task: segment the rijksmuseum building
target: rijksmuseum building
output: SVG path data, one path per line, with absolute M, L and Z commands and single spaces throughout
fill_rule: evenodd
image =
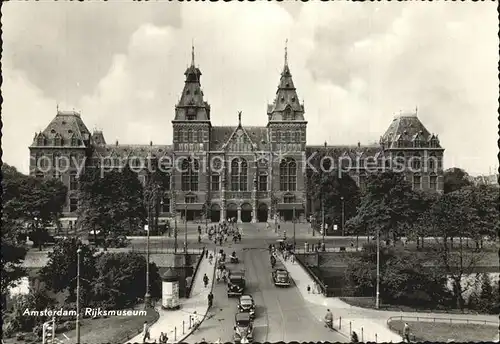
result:
M 436 135 L 430 133 L 419 120 L 416 113 L 402 114 L 394 119 L 376 145 L 359 144 L 339 146 L 324 145 L 318 146 L 307 145 L 307 124 L 304 104 L 300 102 L 286 57 L 274 101 L 267 106 L 267 124 L 263 126 L 244 126 L 241 121 L 241 111 L 233 126 L 213 126 L 210 118 L 217 117 L 204 97 L 200 81 L 202 73 L 195 65 L 193 50 L 192 62 L 185 72 L 185 81 L 180 99 L 173 109 L 173 141 L 171 145 L 147 145 L 107 143 L 102 131 L 89 131 L 80 114 L 74 111 L 59 111 L 43 132 L 36 133 L 30 149 L 30 174 L 40 178 L 59 178 L 68 188 L 67 204 L 64 209 L 64 220 L 75 221 L 78 204 L 78 176 L 76 165 L 84 162 L 86 166 L 115 167 L 127 161 L 133 168 L 146 159 L 166 159 L 174 163 L 169 167 L 170 187 L 160 191 L 158 206 L 160 220 L 175 216 L 189 220 L 202 220 L 207 206 L 209 220 L 216 222 L 232 217 L 242 222 L 263 222 L 275 219 L 274 214 L 279 214 L 279 219 L 290 220 L 294 211 L 299 221 L 305 221 L 315 205 L 306 192 L 308 181 L 304 169 L 308 158 L 313 154 L 326 154 L 335 160 L 347 158 L 356 163 L 348 172 L 362 190 L 368 173 L 363 162 L 370 159 L 381 162 L 380 169 L 390 167 L 389 162 L 396 157 L 413 158 L 405 170 L 405 178 L 412 183 L 414 189 L 435 190 L 439 192 L 443 190 L 442 148 Z M 52 161 L 60 166 L 58 170 L 46 168 Z M 145 173 L 139 171 L 139 178 L 145 183 Z M 69 166 L 61 166 L 64 161 L 70 161 Z

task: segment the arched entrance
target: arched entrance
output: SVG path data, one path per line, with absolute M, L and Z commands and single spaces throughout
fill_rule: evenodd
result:
M 259 222 L 267 222 L 268 218 L 268 207 L 266 203 L 261 203 L 259 206 L 257 214 L 257 218 Z
M 216 203 L 213 203 L 210 209 L 210 218 L 211 222 L 218 222 L 220 221 L 221 211 L 220 205 Z
M 241 205 L 241 221 L 246 223 L 251 222 L 252 218 L 252 207 L 249 203 L 245 203 Z
M 226 214 L 226 219 L 229 220 L 234 218 L 237 219 L 237 205 L 233 203 L 231 203 L 227 205 Z

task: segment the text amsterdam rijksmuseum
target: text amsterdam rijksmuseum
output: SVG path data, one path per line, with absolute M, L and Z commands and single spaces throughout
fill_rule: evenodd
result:
M 194 65 L 194 59 L 185 72 L 185 82 L 180 100 L 174 109 L 172 145 L 126 145 L 106 142 L 102 131 L 89 131 L 79 113 L 72 111 L 59 111 L 44 131 L 36 134 L 30 149 L 30 173 L 41 178 L 60 178 L 68 188 L 68 199 L 64 211 L 65 220 L 74 220 L 78 202 L 78 181 L 76 167 L 70 166 L 84 160 L 86 165 L 106 164 L 110 165 L 129 160 L 130 165 L 138 164 L 141 159 L 161 159 L 166 157 L 174 163 L 170 171 L 170 190 L 163 190 L 160 217 L 187 216 L 188 220 L 203 218 L 205 204 L 210 207 L 210 219 L 215 222 L 227 218 L 234 218 L 244 222 L 261 222 L 273 219 L 275 208 L 282 219 L 289 220 L 294 210 L 302 222 L 311 211 L 314 204 L 307 196 L 307 181 L 303 169 L 308 157 L 319 152 L 325 153 L 334 159 L 347 158 L 360 163 L 348 172 L 363 190 L 367 172 L 361 163 L 367 159 L 392 159 L 396 157 L 419 157 L 407 171 L 405 175 L 415 188 L 443 191 L 442 160 L 444 150 L 439 143 L 438 137 L 427 130 L 417 117 L 416 113 L 400 115 L 394 119 L 378 144 L 368 146 L 359 144 L 347 146 L 308 146 L 306 142 L 307 124 L 304 105 L 300 103 L 286 58 L 274 101 L 267 106 L 267 126 L 253 127 L 241 125 L 241 112 L 235 126 L 211 126 L 211 106 L 205 101 L 200 82 L 201 70 Z M 62 172 L 40 168 L 44 161 L 60 161 L 71 161 L 69 170 Z M 199 169 L 200 161 L 213 161 L 211 169 Z M 277 152 L 286 152 L 286 158 Z M 176 164 L 183 168 L 175 168 Z

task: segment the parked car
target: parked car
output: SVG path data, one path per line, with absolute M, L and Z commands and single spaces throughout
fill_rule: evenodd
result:
M 290 286 L 290 278 L 288 273 L 287 270 L 278 268 L 278 269 L 273 270 L 272 275 L 272 279 L 275 286 Z
M 244 312 L 249 313 L 249 314 L 252 319 L 255 318 L 255 308 L 256 308 L 254 300 L 252 296 L 247 294 L 240 296 L 239 301 L 237 306 L 239 312 Z
M 253 321 L 248 313 L 236 313 L 235 318 L 234 334 L 233 338 L 235 343 L 241 343 L 244 338 L 249 342 L 252 342 L 253 338 Z

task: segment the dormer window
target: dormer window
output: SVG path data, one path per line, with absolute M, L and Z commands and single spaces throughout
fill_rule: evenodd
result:
M 437 148 L 438 146 L 438 142 L 437 138 L 433 137 L 432 138 L 430 144 L 431 144 L 431 148 Z
M 39 135 L 37 139 L 37 145 L 40 146 L 44 146 L 45 144 L 45 139 L 43 135 Z
M 72 137 L 71 140 L 71 146 L 77 146 L 79 145 L 79 141 L 76 137 Z
M 51 133 L 54 133 L 52 134 L 56 133 L 56 130 L 55 129 L 51 129 Z
M 295 102 L 296 98 L 295 100 L 295 97 L 292 97 L 291 100 L 293 102 Z
M 68 133 L 72 134 L 70 133 L 72 133 L 74 132 L 70 129 L 69 128 Z
M 286 86 L 287 88 L 291 86 L 290 85 L 289 83 L 286 83 Z
M 196 109 L 194 108 L 189 108 L 187 111 L 187 120 L 195 120 L 196 118 Z
M 421 147 L 421 142 L 419 138 L 417 137 L 413 142 L 413 147 Z
M 283 97 L 281 97 L 281 102 L 284 103 L 285 102 L 285 98 Z

